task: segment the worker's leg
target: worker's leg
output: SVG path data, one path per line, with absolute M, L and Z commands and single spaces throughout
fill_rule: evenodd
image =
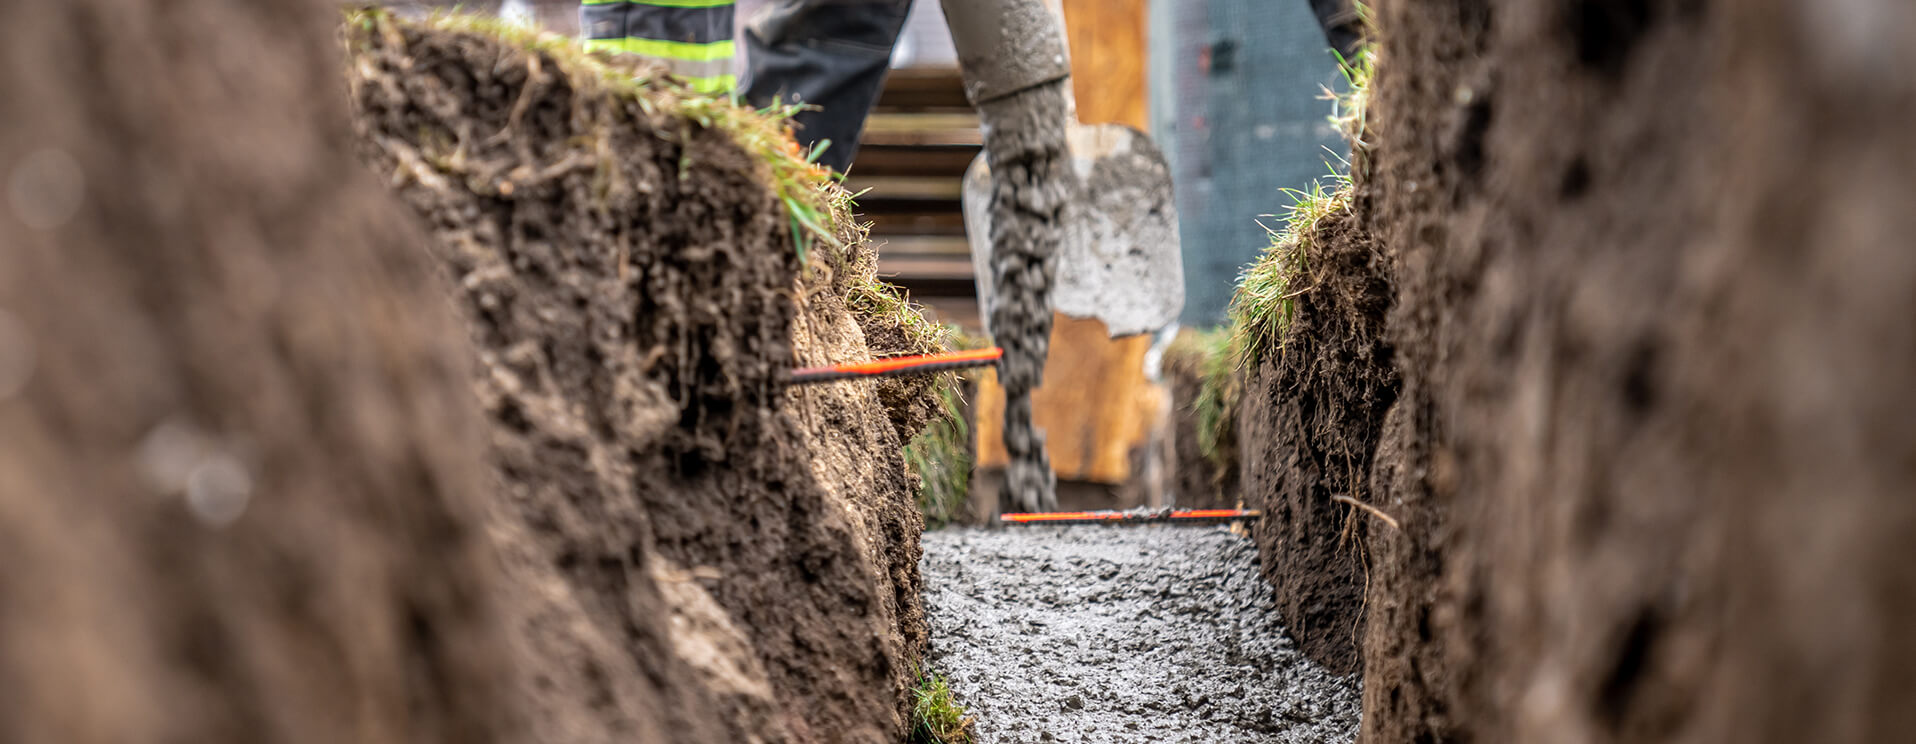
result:
M 1311 5 L 1330 46 L 1348 61 L 1353 61 L 1363 40 L 1360 20 L 1353 0 L 1311 0 Z
M 732 68 L 735 46 L 733 36 L 734 0 L 583 0 L 581 8 L 581 27 L 588 49 L 619 51 L 635 54 L 662 62 L 673 74 L 685 80 L 693 89 L 703 92 L 728 92 L 737 85 Z
M 820 161 L 843 173 L 857 150 L 859 138 L 885 78 L 890 56 L 910 9 L 910 0 L 777 0 L 746 26 L 747 71 L 743 86 L 745 100 L 756 107 L 796 101 L 820 107 L 797 114 L 798 139 L 808 147 L 822 139 L 832 142 Z

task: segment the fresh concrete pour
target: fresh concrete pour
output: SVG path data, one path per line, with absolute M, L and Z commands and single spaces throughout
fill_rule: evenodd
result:
M 1259 578 L 1254 545 L 1222 527 L 1071 526 L 943 530 L 923 535 L 925 598 L 933 635 L 932 668 L 947 677 L 957 699 L 975 715 L 981 744 L 1060 742 L 1298 742 L 1350 742 L 1357 734 L 1361 696 L 1357 677 L 1335 677 L 1297 652 L 1276 617 L 1271 589 Z

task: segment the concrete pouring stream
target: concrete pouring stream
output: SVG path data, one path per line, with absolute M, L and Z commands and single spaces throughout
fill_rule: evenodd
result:
M 925 596 L 933 634 L 932 669 L 947 677 L 955 695 L 976 717 L 980 744 L 1039 742 L 1350 742 L 1357 733 L 1361 697 L 1358 677 L 1336 677 L 1299 653 L 1278 620 L 1270 587 L 1259 578 L 1255 546 L 1223 527 L 1094 525 L 941 530 L 923 535 Z

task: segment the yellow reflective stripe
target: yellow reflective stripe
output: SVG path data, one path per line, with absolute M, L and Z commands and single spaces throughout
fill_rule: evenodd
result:
M 625 38 L 623 42 L 623 51 L 655 58 L 700 62 L 731 59 L 735 54 L 735 41 L 728 40 L 704 44 L 636 38 Z
M 721 93 L 728 92 L 735 88 L 737 84 L 736 74 L 723 74 L 714 76 L 694 78 L 683 78 L 688 86 L 694 91 L 702 93 Z
M 617 52 L 623 50 L 623 40 L 619 39 L 587 39 L 582 41 L 584 48 L 588 51 L 608 51 Z

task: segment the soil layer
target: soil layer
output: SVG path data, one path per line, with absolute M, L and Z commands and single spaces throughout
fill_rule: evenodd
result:
M 354 92 L 369 157 L 434 228 L 433 250 L 455 277 L 482 368 L 477 390 L 486 412 L 499 493 L 490 513 L 519 605 L 511 621 L 541 741 L 610 742 L 639 740 L 895 742 L 903 735 L 907 683 L 926 642 L 917 571 L 919 525 L 899 445 L 921 405 L 897 394 L 889 412 L 869 382 L 784 390 L 778 376 L 793 366 L 865 359 L 874 352 L 846 305 L 846 284 L 870 258 L 836 253 L 802 273 L 791 222 L 768 185 L 768 171 L 724 130 L 673 114 L 669 106 L 599 88 L 546 54 L 481 34 L 430 30 L 384 19 L 354 33 Z
M 452 743 L 518 742 L 504 632 L 492 619 L 496 562 L 485 548 L 477 498 L 486 487 L 466 350 L 439 279 L 417 247 L 423 235 L 354 157 L 331 4 L 289 0 L 72 1 L 0 4 L 0 378 L 0 742 Z
M 1305 240 L 1291 281 L 1293 305 L 1281 338 L 1253 342 L 1262 350 L 1248 377 L 1238 423 L 1245 505 L 1265 513 L 1253 528 L 1266 576 L 1276 588 L 1286 624 L 1307 654 L 1339 673 L 1356 673 L 1361 667 L 1360 649 L 1366 570 L 1365 535 L 1387 527 L 1359 505 L 1372 501 L 1369 474 L 1384 415 L 1397 396 L 1398 380 L 1390 348 L 1384 339 L 1384 322 L 1393 297 L 1387 263 L 1362 224 L 1356 207 L 1328 215 Z
M 1379 502 L 1405 529 L 1372 529 L 1365 721 L 1366 741 L 1865 742 L 1899 739 L 1915 728 L 1916 627 L 1916 469 L 1916 390 L 1907 381 L 1916 364 L 1916 210 L 1916 10 L 1897 0 L 1829 4 L 1774 1 L 1391 3 L 1377 3 L 1382 54 L 1372 102 L 1376 205 L 1371 227 L 1391 254 L 1401 294 L 1389 330 L 1403 373 L 1403 395 L 1388 417 L 1374 478 Z

